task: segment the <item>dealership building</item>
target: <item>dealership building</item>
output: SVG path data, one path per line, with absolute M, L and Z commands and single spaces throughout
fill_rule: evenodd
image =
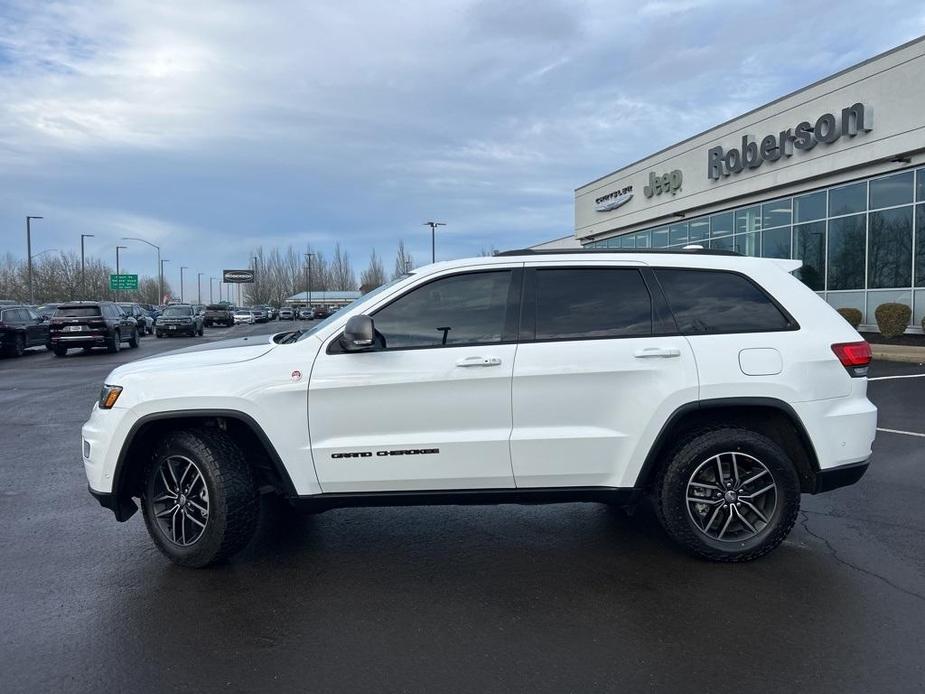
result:
M 918 331 L 925 316 L 925 41 L 924 37 L 866 61 L 681 142 L 580 187 L 575 192 L 575 238 L 561 241 L 587 247 L 632 249 L 680 247 L 693 244 L 755 256 L 802 259 L 798 277 L 833 306 L 859 308 L 865 326 L 875 325 L 874 310 L 884 302 L 902 302 L 913 308 L 912 331 Z

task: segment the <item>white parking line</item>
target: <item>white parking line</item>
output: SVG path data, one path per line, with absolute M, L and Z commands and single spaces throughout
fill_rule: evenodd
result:
M 896 379 L 917 378 L 921 378 L 925 377 L 925 374 L 911 374 L 909 375 L 898 375 L 875 377 L 869 377 L 867 381 L 875 381 Z
M 898 434 L 925 438 L 925 433 L 912 432 L 885 428 L 877 427 L 877 431 Z

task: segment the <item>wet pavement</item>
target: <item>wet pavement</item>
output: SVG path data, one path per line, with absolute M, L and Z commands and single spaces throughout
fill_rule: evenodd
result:
M 138 350 L 56 358 L 43 350 L 0 362 L 0 692 L 79 691 L 366 691 L 561 692 L 666 690 L 673 691 L 920 691 L 925 680 L 925 440 L 909 434 L 925 433 L 925 377 L 871 381 L 870 397 L 881 409 L 880 426 L 910 433 L 879 433 L 870 470 L 858 485 L 815 497 L 804 496 L 798 525 L 781 548 L 755 563 L 727 566 L 691 559 L 669 542 L 647 507 L 630 517 L 597 503 L 528 506 L 344 509 L 302 518 L 270 505 L 255 543 L 228 564 L 201 571 L 175 568 L 149 542 L 140 515 L 121 525 L 88 495 L 79 453 L 79 430 L 106 374 L 118 363 L 189 344 L 191 340 L 145 338 Z M 914 365 L 875 364 L 872 377 L 925 373 Z M 272 331 L 276 325 L 208 330 L 206 339 Z

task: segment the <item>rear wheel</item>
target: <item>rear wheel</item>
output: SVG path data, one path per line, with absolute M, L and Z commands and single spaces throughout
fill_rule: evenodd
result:
M 659 518 L 669 535 L 688 550 L 700 556 L 717 561 L 735 562 L 755 559 L 775 549 L 793 528 L 799 508 L 800 486 L 795 467 L 784 451 L 771 439 L 750 430 L 735 428 L 721 428 L 701 432 L 681 443 L 671 455 L 656 485 L 656 505 Z
M 65 357 L 67 354 L 67 347 L 54 346 L 53 349 L 54 355 L 57 357 Z
M 138 348 L 139 344 L 139 337 L 137 329 L 133 330 L 132 334 L 128 342 L 130 348 Z
M 169 432 L 158 442 L 146 471 L 142 509 L 148 532 L 162 553 L 179 565 L 200 568 L 229 557 L 244 547 L 252 537 L 257 524 L 258 498 L 253 472 L 235 442 L 225 433 L 217 429 L 194 429 Z
M 117 329 L 114 333 L 112 338 L 108 341 L 107 346 L 107 350 L 111 353 L 115 353 L 120 351 L 121 347 L 121 334 Z

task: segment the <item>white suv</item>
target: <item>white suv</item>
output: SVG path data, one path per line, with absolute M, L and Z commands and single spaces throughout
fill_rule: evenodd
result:
M 351 505 L 596 501 L 630 506 L 649 494 L 669 535 L 697 555 L 720 561 L 752 560 L 778 546 L 794 524 L 802 493 L 817 493 L 856 482 L 865 472 L 876 427 L 876 409 L 866 397 L 869 348 L 847 322 L 793 275 L 800 261 L 749 258 L 718 251 L 687 250 L 676 252 L 518 252 L 430 265 L 374 291 L 311 329 L 199 346 L 123 365 L 111 373 L 82 432 L 83 459 L 91 493 L 122 522 L 141 506 L 149 533 L 162 552 L 182 566 L 204 566 L 240 550 L 254 534 L 260 493 L 274 492 L 313 511 Z

